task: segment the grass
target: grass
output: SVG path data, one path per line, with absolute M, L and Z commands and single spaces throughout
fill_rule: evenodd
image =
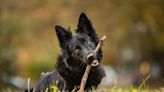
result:
M 158 89 L 151 89 L 147 87 L 146 88 L 146 83 L 147 81 L 150 77 L 150 75 L 149 75 L 144 79 L 143 80 L 139 87 L 138 88 L 133 86 L 131 86 L 128 88 L 124 88 L 118 87 L 117 82 L 116 80 L 115 82 L 115 86 L 114 86 L 110 88 L 105 88 L 101 87 L 92 91 L 93 92 L 164 92 L 164 86 Z M 57 86 L 53 85 L 50 87 L 50 92 L 61 92 L 58 88 Z M 1 91 L 4 92 L 22 92 L 24 91 L 9 89 L 11 88 L 6 88 L 8 89 Z M 27 83 L 28 87 L 27 87 L 29 91 L 30 89 L 30 78 L 28 78 L 28 82 Z M 44 91 L 47 92 L 48 92 L 48 88 Z M 76 92 L 75 89 L 71 92 Z
M 92 91 L 93 92 L 164 92 L 164 88 L 158 89 L 151 89 L 146 87 L 146 83 L 147 81 L 150 77 L 150 75 L 149 75 L 144 79 L 143 80 L 139 87 L 138 88 L 133 86 L 131 86 L 128 88 L 121 88 L 117 86 L 117 81 L 115 81 L 115 86 L 114 86 L 111 88 L 105 88 L 101 87 L 97 89 Z M 57 86 L 53 85 L 50 87 L 50 92 L 61 92 L 58 88 Z M 75 89 L 71 92 L 76 92 Z M 48 92 L 48 90 L 47 88 L 45 92 Z M 29 80 L 31 79 L 27 79 Z M 31 81 L 27 81 L 29 82 Z
M 109 88 L 100 88 L 96 90 L 91 91 L 94 92 L 164 92 L 164 90 L 160 89 L 156 89 L 150 90 L 152 89 L 144 88 L 142 89 L 136 88 L 132 86 L 129 88 L 122 88 L 114 86 L 115 87 Z M 62 91 L 59 91 L 57 87 L 55 86 L 51 86 L 50 92 L 60 92 Z M 72 92 L 77 92 L 73 90 Z M 47 90 L 47 92 L 48 92 L 48 91 Z
M 156 89 L 143 88 L 139 89 L 140 88 L 136 88 L 133 86 L 128 87 L 130 88 L 123 88 L 115 86 L 111 88 L 99 88 L 96 90 L 91 91 L 94 92 L 164 92 L 164 88 Z M 24 92 L 21 90 L 14 90 L 10 88 L 8 88 L 2 91 L 3 92 Z M 54 85 L 52 85 L 50 89 L 50 92 L 62 92 L 60 91 L 59 91 L 57 87 Z M 44 92 L 48 92 L 48 88 L 47 90 Z M 72 92 L 77 92 L 73 90 Z

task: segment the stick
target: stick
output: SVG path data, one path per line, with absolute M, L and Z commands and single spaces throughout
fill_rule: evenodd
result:
M 80 88 L 78 92 L 84 92 L 84 90 L 88 77 L 88 76 L 90 72 L 90 70 L 92 67 L 93 66 L 88 64 L 85 71 L 81 81 Z M 106 38 L 106 36 L 103 36 L 100 40 L 95 50 L 96 55 L 98 51 L 99 50 L 103 43 Z M 97 62 L 97 61 L 96 59 L 91 62 L 94 63 L 92 62 Z

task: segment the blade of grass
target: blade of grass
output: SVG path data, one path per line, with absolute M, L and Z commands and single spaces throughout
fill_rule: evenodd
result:
M 141 84 L 138 89 L 140 91 L 143 86 L 145 86 L 146 81 L 150 78 L 150 74 L 144 79 L 143 80 Z
M 27 86 L 28 88 L 28 92 L 30 92 L 30 78 L 28 78 Z

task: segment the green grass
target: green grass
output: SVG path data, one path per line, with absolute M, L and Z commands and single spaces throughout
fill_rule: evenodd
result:
M 115 86 L 111 88 L 101 88 L 101 87 L 96 90 L 91 91 L 94 92 L 164 92 L 164 86 L 162 89 L 162 87 L 158 89 L 143 88 L 139 89 L 140 88 L 136 88 L 132 86 L 128 88 L 123 88 Z M 2 91 L 3 92 L 24 92 L 21 90 L 15 90 L 11 88 L 8 88 Z M 52 85 L 50 91 L 51 92 L 62 92 L 60 91 L 59 91 L 57 87 L 54 85 Z M 47 90 L 44 92 L 48 92 L 48 88 Z M 77 91 L 73 91 L 71 92 L 75 92 Z
M 160 89 L 152 89 L 144 88 L 142 89 L 136 88 L 132 86 L 129 88 L 125 88 L 115 87 L 115 86 L 111 88 L 99 88 L 96 90 L 91 91 L 94 92 L 164 92 L 164 90 Z M 59 91 L 57 87 L 55 86 L 51 86 L 51 90 L 50 88 L 51 91 L 49 92 L 62 92 L 60 91 Z M 73 91 L 71 92 L 75 92 L 77 91 Z M 47 90 L 46 92 L 48 92 Z
M 115 81 L 115 86 L 108 88 L 98 87 L 100 88 L 90 91 L 93 92 L 164 92 L 164 86 L 160 88 L 156 89 L 152 89 L 147 87 L 146 84 L 147 81 L 150 77 L 150 75 L 149 75 L 144 79 L 143 80 L 139 87 L 137 87 L 131 86 L 127 88 L 123 88 L 122 86 L 122 88 L 117 86 L 118 81 Z M 50 92 L 61 92 L 58 88 L 57 86 L 53 85 L 50 87 Z M 3 92 L 22 92 L 24 91 L 9 89 L 11 88 L 8 88 L 2 91 Z M 30 78 L 28 78 L 28 83 L 27 81 L 28 89 L 31 87 L 29 87 L 30 85 Z M 44 91 L 47 92 L 48 92 L 48 88 Z M 75 89 L 71 92 L 76 92 Z
M 105 88 L 101 87 L 97 89 L 92 91 L 93 92 L 164 92 L 164 86 L 162 89 L 162 87 L 158 89 L 151 89 L 146 86 L 146 83 L 147 81 L 150 77 L 150 75 L 149 75 L 144 79 L 143 80 L 139 87 L 130 86 L 129 88 L 122 88 L 117 86 L 117 81 L 115 81 L 115 86 L 114 86 L 110 88 Z M 53 84 L 50 88 L 50 92 L 62 92 L 54 85 Z M 47 90 L 44 92 L 48 92 L 48 88 Z M 72 92 L 76 92 L 74 89 Z

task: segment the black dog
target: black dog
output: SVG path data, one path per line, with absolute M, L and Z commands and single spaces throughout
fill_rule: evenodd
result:
M 61 55 L 59 55 L 57 62 L 55 71 L 46 73 L 42 76 L 37 86 L 36 87 L 36 92 L 45 92 L 46 88 L 48 88 L 48 90 L 52 84 L 57 85 L 58 88 L 63 91 L 69 91 L 69 92 L 74 89 L 75 86 L 79 86 L 87 64 L 91 63 L 93 59 L 97 59 L 100 62 L 102 59 L 102 53 L 101 48 L 96 55 L 94 52 L 94 51 L 99 41 L 99 39 L 90 21 L 84 13 L 83 12 L 80 16 L 78 24 L 78 27 L 76 31 L 76 36 L 72 36 L 72 33 L 63 28 L 59 26 L 57 26 L 55 27 L 57 36 L 59 40 L 59 42 L 61 49 Z M 100 65 L 97 66 L 92 68 L 89 75 L 86 85 L 85 90 L 89 90 L 93 88 L 93 87 L 96 88 L 100 83 L 102 79 L 105 75 L 104 71 Z

